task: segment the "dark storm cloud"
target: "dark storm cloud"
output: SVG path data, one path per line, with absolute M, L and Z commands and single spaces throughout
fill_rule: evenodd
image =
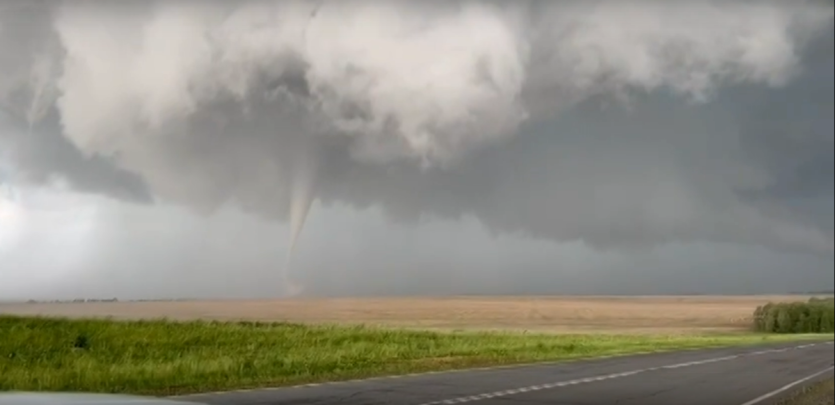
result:
M 159 199 L 207 213 L 231 203 L 253 214 L 285 220 L 296 197 L 310 194 L 328 204 L 344 203 L 354 207 L 379 206 L 393 220 L 415 221 L 426 215 L 455 218 L 473 214 L 495 234 L 518 233 L 560 242 L 580 241 L 598 249 L 642 249 L 678 241 L 743 244 L 828 257 L 832 256 L 832 6 L 820 3 L 744 2 L 489 2 L 457 3 L 425 2 L 155 2 L 100 6 L 71 1 L 44 8 L 31 26 L 4 25 L 2 71 L 15 73 L 1 79 L 7 110 L 49 129 L 50 119 L 31 120 L 40 112 L 57 111 L 61 134 L 49 130 L 26 142 L 21 131 L 11 134 L 21 169 L 40 177 L 63 171 L 80 189 L 109 191 L 138 200 Z M 14 41 L 22 33 L 32 41 Z
M 748 158 L 767 170 L 770 175 L 770 181 L 762 187 L 753 189 L 740 189 L 740 195 L 746 201 L 761 206 L 770 215 L 785 216 L 823 230 L 831 235 L 833 231 L 833 217 L 835 173 L 833 109 L 835 105 L 835 82 L 833 74 L 835 67 L 833 30 L 830 24 L 825 34 L 816 38 L 803 56 L 804 73 L 790 86 L 772 91 L 752 90 L 745 92 L 733 102 L 737 107 L 741 141 Z
M 0 74 L 3 78 L 0 83 L 0 158 L 8 160 L 17 168 L 16 181 L 40 184 L 59 180 L 82 192 L 103 193 L 134 202 L 150 202 L 152 197 L 139 176 L 119 168 L 107 159 L 98 155 L 85 155 L 62 134 L 59 112 L 49 103 L 56 90 L 47 77 L 56 72 L 55 59 L 61 55 L 58 39 L 51 29 L 51 4 L 43 1 L 2 1 L 0 6 Z
M 55 116 L 42 121 L 29 132 L 25 123 L 6 117 L 0 116 L 0 143 L 3 147 L 3 156 L 17 168 L 14 178 L 17 183 L 46 184 L 56 181 L 61 181 L 77 191 L 88 193 L 103 193 L 125 201 L 141 203 L 150 203 L 153 198 L 140 176 L 117 167 L 108 159 L 97 155 L 85 156 L 72 144 L 60 134 L 60 127 Z

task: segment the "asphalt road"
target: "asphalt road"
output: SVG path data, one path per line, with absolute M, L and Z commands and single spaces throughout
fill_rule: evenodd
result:
M 352 405 L 437 405 L 470 403 L 480 405 L 544 404 L 553 405 L 704 405 L 771 405 L 793 389 L 833 375 L 833 348 L 832 341 L 812 344 L 771 345 L 752 348 L 729 348 L 643 355 L 584 361 L 438 373 L 296 387 L 181 396 L 175 399 L 214 405 L 325 405 L 329 404 Z

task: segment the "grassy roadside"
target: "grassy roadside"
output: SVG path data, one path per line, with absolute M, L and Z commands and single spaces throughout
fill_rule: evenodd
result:
M 835 405 L 835 380 L 830 378 L 799 390 L 780 402 L 779 405 Z
M 738 334 L 734 335 L 682 336 L 546 335 L 498 333 L 447 333 L 378 329 L 362 327 L 326 326 L 244 322 L 232 323 L 194 321 L 190 322 L 89 320 L 6 316 L 0 315 L 0 390 L 31 390 L 113 392 L 164 395 L 283 385 L 478 366 L 567 359 L 692 348 L 727 346 L 802 339 L 814 336 Z

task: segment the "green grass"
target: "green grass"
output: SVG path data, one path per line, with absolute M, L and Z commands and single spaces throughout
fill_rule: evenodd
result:
M 693 336 L 545 335 L 498 333 L 449 333 L 378 329 L 363 327 L 317 326 L 271 323 L 171 322 L 163 320 L 143 321 L 79 320 L 0 315 L 0 390 L 32 390 L 110 392 L 164 395 L 282 385 L 489 365 L 569 359 L 653 351 L 749 344 L 800 339 L 805 336 L 758 335 L 752 334 Z

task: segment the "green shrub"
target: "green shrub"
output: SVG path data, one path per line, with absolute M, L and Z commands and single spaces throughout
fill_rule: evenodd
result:
M 831 333 L 835 328 L 835 307 L 831 306 L 823 308 L 820 314 L 819 324 L 819 331 L 827 333 Z
M 813 297 L 808 300 L 808 303 L 822 303 L 826 304 L 835 305 L 835 297 Z
M 812 298 L 808 302 L 780 303 L 769 303 L 754 310 L 753 322 L 755 331 L 770 333 L 833 333 L 833 325 L 835 325 L 835 302 L 830 298 Z

